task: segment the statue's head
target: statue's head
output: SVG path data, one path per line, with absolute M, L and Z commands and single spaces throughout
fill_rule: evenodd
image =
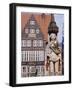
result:
M 50 41 L 55 41 L 56 39 L 56 35 L 53 33 L 51 33 L 50 36 Z
M 50 42 L 51 46 L 56 48 L 57 46 L 58 48 L 58 43 L 56 35 L 53 33 L 51 34 L 50 35 Z

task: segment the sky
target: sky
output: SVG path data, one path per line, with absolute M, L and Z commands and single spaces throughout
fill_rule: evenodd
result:
M 55 19 L 56 23 L 59 28 L 59 32 L 57 38 L 58 36 L 58 40 L 60 44 L 62 41 L 63 29 L 64 31 L 63 27 L 64 29 L 64 15 L 62 14 L 54 14 Z

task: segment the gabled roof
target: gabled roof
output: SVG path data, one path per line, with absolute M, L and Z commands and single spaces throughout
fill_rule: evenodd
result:
M 29 17 L 29 19 L 26 24 L 22 33 L 22 39 L 43 39 L 44 41 L 44 37 L 43 34 L 40 29 L 40 27 L 37 22 L 33 14 Z M 29 36 L 29 34 L 32 34 L 30 32 L 26 34 L 25 32 L 25 28 L 26 29 L 30 30 L 31 29 L 35 30 L 35 33 L 33 33 L 37 36 L 33 37 L 32 36 L 34 35 Z M 39 29 L 39 33 L 36 33 L 36 30 Z M 32 21 L 34 21 L 34 24 L 29 23 Z
M 35 19 L 37 23 L 40 28 L 41 32 L 43 33 L 44 37 L 45 40 L 48 41 L 48 27 L 51 19 L 51 15 L 49 14 L 50 15 L 46 14 L 40 13 L 26 13 L 22 12 L 21 15 L 21 28 L 23 32 L 24 28 L 29 20 L 30 17 L 32 18 L 30 19 L 34 19 L 35 18 Z M 35 16 L 33 17 L 31 17 L 32 16 L 32 14 Z
M 29 19 L 26 24 L 24 28 L 31 28 L 29 29 L 33 28 L 37 29 L 40 28 L 40 27 L 35 18 L 33 14 L 29 17 Z M 31 21 L 35 21 L 35 25 L 31 25 L 30 22 Z

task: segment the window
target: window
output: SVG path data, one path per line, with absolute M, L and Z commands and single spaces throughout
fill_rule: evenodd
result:
M 22 51 L 22 61 L 26 61 L 26 51 Z
M 31 47 L 31 40 L 27 40 L 27 47 Z
M 35 53 L 36 52 L 32 51 L 32 61 L 35 61 Z
M 29 54 L 29 60 L 31 61 L 35 61 L 35 52 L 34 51 L 30 51 Z
M 29 51 L 29 61 L 31 61 L 31 51 Z
M 37 69 L 33 66 L 30 67 L 30 72 L 35 72 L 36 70 Z
M 35 21 L 31 20 L 33 21 L 30 21 L 30 24 L 33 25 L 35 24 Z
M 22 60 L 23 62 L 23 50 L 21 53 Z
M 39 61 L 44 61 L 44 51 L 39 51 Z
M 39 33 L 39 29 L 36 29 L 36 33 L 38 34 Z
M 34 29 L 30 29 L 30 33 L 33 33 L 31 34 L 35 33 L 35 30 Z
M 37 40 L 33 40 L 33 47 L 37 47 Z
M 42 40 L 38 40 L 38 46 L 41 47 L 43 46 L 43 41 Z
M 26 47 L 26 40 L 22 40 L 22 47 Z
M 36 36 L 36 34 L 35 33 L 31 34 L 30 32 L 29 37 L 35 38 Z
M 25 31 L 25 33 L 28 33 L 28 28 L 26 28 Z
M 34 51 L 34 54 L 35 58 L 34 56 L 35 59 L 34 60 L 36 61 L 36 51 Z
M 26 72 L 26 67 L 23 67 L 23 72 Z
M 33 40 L 33 47 L 38 47 L 36 46 L 41 47 L 43 46 L 43 41 L 42 40 L 38 40 L 37 42 L 37 40 Z
M 44 73 L 44 67 L 42 66 L 40 68 L 41 70 L 41 74 L 43 77 Z
M 37 72 L 37 76 L 40 76 L 40 66 L 36 66 Z
M 29 51 L 27 51 L 28 55 L 27 54 L 28 60 L 29 62 Z
M 36 61 L 39 61 L 39 51 L 36 51 Z

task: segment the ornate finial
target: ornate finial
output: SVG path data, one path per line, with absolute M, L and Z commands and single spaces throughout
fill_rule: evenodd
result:
M 54 14 L 51 14 L 51 22 L 54 22 L 55 21 L 54 16 Z
M 57 26 L 54 18 L 54 14 L 51 14 L 51 21 L 49 25 L 48 30 L 49 36 L 52 32 L 53 33 L 57 35 L 58 31 L 58 26 Z
M 33 13 L 30 18 L 30 20 L 35 20 Z

